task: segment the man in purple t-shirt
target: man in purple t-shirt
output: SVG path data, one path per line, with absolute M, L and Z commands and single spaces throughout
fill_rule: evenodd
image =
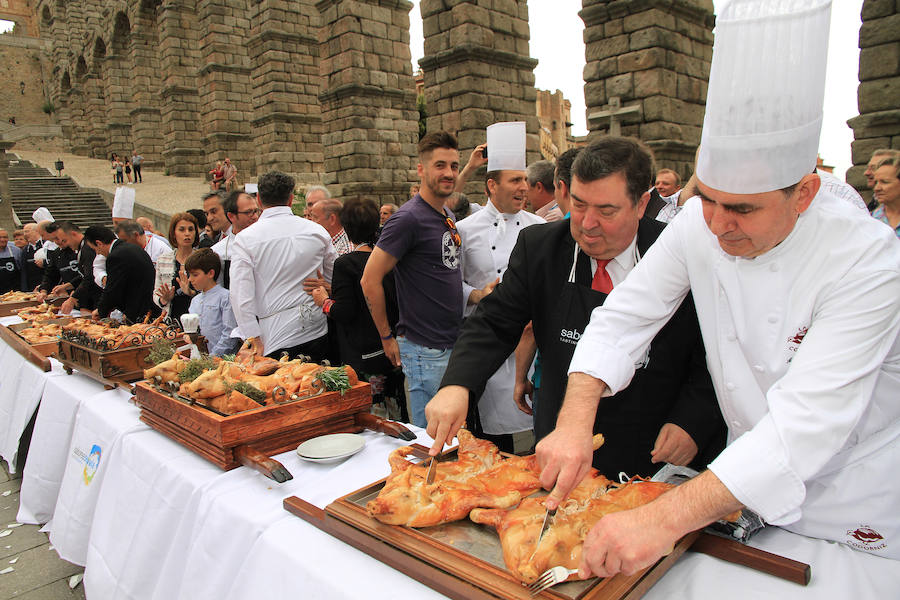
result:
M 464 305 L 460 264 L 461 240 L 456 230 L 452 213 L 444 208 L 444 203 L 453 192 L 459 171 L 459 157 L 457 141 L 453 135 L 443 131 L 426 135 L 418 144 L 419 160 L 417 171 L 421 181 L 420 192 L 407 202 L 388 220 L 368 261 L 360 283 L 381 338 L 386 355 L 395 366 L 402 366 L 409 386 L 412 423 L 421 427 L 426 427 L 424 406 L 437 391 L 460 327 Z M 382 280 L 393 268 L 400 314 L 395 338 L 387 320 Z

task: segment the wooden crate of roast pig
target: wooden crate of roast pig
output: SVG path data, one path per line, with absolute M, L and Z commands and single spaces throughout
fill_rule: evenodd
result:
M 344 392 L 326 392 L 296 401 L 265 406 L 231 415 L 222 415 L 196 404 L 190 404 L 187 398 L 176 398 L 144 381 L 135 385 L 135 401 L 141 409 L 141 420 L 228 471 L 244 463 L 236 455 L 236 448 L 250 446 L 264 455 L 269 456 L 294 449 L 303 441 L 328 433 L 358 432 L 369 425 L 361 424 L 368 418 L 372 400 L 370 384 L 360 382 Z
M 45 357 L 50 357 L 57 353 L 58 349 L 58 339 L 56 340 L 34 344 L 29 343 L 26 339 L 21 337 L 20 331 L 34 327 L 34 323 L 26 322 L 7 326 L 9 330 L 16 334 L 17 338 L 28 345 L 38 353 Z M 72 321 L 72 317 L 62 317 L 57 319 L 53 319 L 46 321 L 41 321 L 41 325 L 50 324 L 55 324 L 64 325 Z

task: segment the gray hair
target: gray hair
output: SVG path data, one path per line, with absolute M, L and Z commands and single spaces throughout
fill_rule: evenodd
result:
M 308 197 L 310 193 L 316 191 L 320 191 L 324 194 L 324 198 L 327 199 L 331 198 L 331 194 L 328 189 L 324 186 L 320 185 L 312 185 L 307 188 L 305 192 L 306 197 Z
M 125 220 L 116 224 L 116 233 L 125 235 L 126 237 L 139 236 L 144 235 L 144 228 L 134 220 Z
M 555 165 L 551 162 L 546 160 L 542 160 L 527 166 L 526 175 L 529 186 L 533 187 L 539 182 L 542 184 L 545 190 L 552 193 L 555 189 L 554 180 Z

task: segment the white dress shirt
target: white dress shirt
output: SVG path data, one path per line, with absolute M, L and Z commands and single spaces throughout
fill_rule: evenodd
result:
M 210 248 L 217 254 L 222 262 L 222 267 L 217 278 L 217 284 L 221 286 L 224 284 L 225 265 L 225 261 L 230 260 L 231 256 L 231 248 L 236 235 L 233 231 L 233 227 L 229 227 L 223 235 L 221 239 Z
M 170 245 L 160 237 L 153 235 L 146 236 L 147 243 L 144 247 L 145 253 L 146 251 L 155 267 L 158 259 L 161 254 L 173 251 Z
M 679 214 L 683 207 L 678 204 L 682 190 L 680 189 L 670 196 L 661 196 L 661 199 L 665 202 L 665 206 L 661 208 L 655 219 L 661 222 L 669 223 Z
M 265 209 L 257 222 L 238 233 L 231 247 L 231 302 L 237 324 L 244 339 L 261 337 L 265 354 L 317 339 L 327 333 L 327 318 L 303 289 L 303 280 L 317 275 L 318 269 L 326 281 L 331 282 L 334 261 L 337 256 L 328 233 L 322 226 L 292 214 L 290 207 L 278 206 Z
M 729 445 L 709 467 L 734 496 L 769 522 L 808 536 L 838 541 L 883 556 L 900 558 L 900 521 L 896 514 L 896 499 L 900 497 L 900 442 L 900 302 L 900 245 L 891 231 L 845 200 L 831 195 L 823 187 L 785 240 L 759 257 L 744 260 L 725 253 L 705 224 L 699 199 L 691 199 L 621 286 L 616 287 L 602 307 L 595 310 L 571 361 L 569 372 L 584 372 L 605 381 L 613 394 L 628 385 L 633 375 L 635 359 L 674 312 L 689 289 L 693 294 L 706 350 L 708 366 L 729 432 Z M 853 534 L 863 530 L 875 530 L 881 541 L 862 541 Z
M 528 226 L 546 222 L 542 218 L 523 210 L 512 214 L 499 213 L 492 201 L 488 201 L 482 210 L 458 222 L 457 228 L 462 239 L 461 267 L 463 278 L 463 298 L 467 299 L 473 290 L 482 288 L 504 274 L 507 268 L 509 257 L 521 230 Z M 533 428 L 532 417 L 518 410 L 513 399 L 515 380 L 515 357 L 512 353 L 488 381 L 478 406 L 484 432 L 495 435 L 513 433 Z M 475 309 L 474 304 L 466 307 L 466 316 Z

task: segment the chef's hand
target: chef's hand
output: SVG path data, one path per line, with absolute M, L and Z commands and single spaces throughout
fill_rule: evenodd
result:
M 514 386 L 514 401 L 518 409 L 528 415 L 533 415 L 533 396 L 534 388 L 532 382 L 526 378 L 525 380 L 516 382 Z
M 314 290 L 319 287 L 324 287 L 329 296 L 331 292 L 331 285 L 324 279 L 320 270 L 316 270 L 317 277 L 313 278 L 311 277 L 304 280 L 303 285 L 305 292 L 311 295 Z
M 471 305 L 475 305 L 479 303 L 492 292 L 500 280 L 499 277 L 481 289 L 474 289 L 471 291 L 467 300 L 467 304 Z
M 398 343 L 395 337 L 392 336 L 387 339 L 382 339 L 382 345 L 386 356 L 390 362 L 395 367 L 402 367 Z
M 244 343 L 241 348 L 241 350 L 247 350 L 252 354 L 256 356 L 263 356 L 263 345 L 260 337 L 254 337 L 252 338 L 248 338 Z
M 76 307 L 76 300 L 74 297 L 70 297 L 64 301 L 60 307 L 59 312 L 67 315 L 71 313 Z
M 543 488 L 552 491 L 545 501 L 545 506 L 551 510 L 556 508 L 588 473 L 591 466 L 593 453 L 592 440 L 592 432 L 593 422 L 562 428 L 558 427 L 536 445 L 537 460 L 541 470 L 540 481 Z
M 579 569 L 579 577 L 585 579 L 592 576 L 609 577 L 621 572 L 629 576 L 646 567 L 655 564 L 658 559 L 670 553 L 681 534 L 666 523 L 660 510 L 653 502 L 638 508 L 606 515 L 591 529 L 584 541 L 582 559 Z
M 48 293 L 44 290 L 40 290 L 37 294 L 37 298 L 38 302 L 43 303 L 46 299 L 48 297 Z
M 329 296 L 328 293 L 322 285 L 312 290 L 311 295 L 316 305 L 321 308 Z
M 162 283 L 157 291 L 157 294 L 160 299 L 160 305 L 168 305 L 174 297 L 175 293 L 175 290 L 173 286 L 167 283 Z
M 96 320 L 100 320 L 100 318 L 99 309 L 94 309 L 91 314 L 91 318 L 96 321 Z
M 70 288 L 68 284 L 60 284 L 56 286 L 51 290 L 50 296 L 56 297 L 63 296 L 67 295 Z
M 449 444 L 459 430 L 465 423 L 468 409 L 469 395 L 469 390 L 463 386 L 455 385 L 449 385 L 441 388 L 438 392 L 425 407 L 425 414 L 428 425 L 426 431 L 435 441 L 429 453 L 434 456 L 441 452 L 445 444 Z
M 691 436 L 682 428 L 672 423 L 665 423 L 660 431 L 651 454 L 651 463 L 669 463 L 682 466 L 689 464 L 697 454 L 698 448 Z
M 44 268 L 44 263 L 46 262 L 42 259 L 35 258 L 34 261 L 35 265 L 39 268 Z

